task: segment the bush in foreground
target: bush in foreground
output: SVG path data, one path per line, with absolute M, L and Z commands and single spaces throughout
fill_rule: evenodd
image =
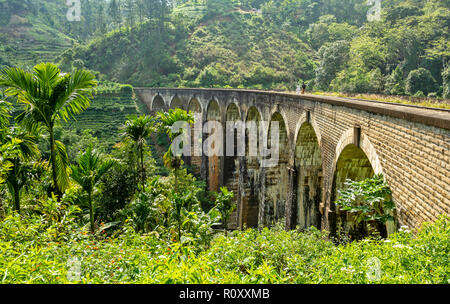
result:
M 81 229 L 71 222 L 49 225 L 40 217 L 25 221 L 16 215 L 5 218 L 0 224 L 0 277 L 2 283 L 232 283 L 422 283 L 450 283 L 450 218 L 444 215 L 434 223 L 426 223 L 415 233 L 403 229 L 386 240 L 369 239 L 337 246 L 328 240 L 326 234 L 315 229 L 305 233 L 294 231 L 287 232 L 280 229 L 264 229 L 260 232 L 253 230 L 232 232 L 228 237 L 217 235 L 208 249 L 198 252 L 195 244 L 181 247 L 176 243 L 163 242 L 156 233 L 139 234 L 129 225 L 109 236 L 101 229 L 95 236 Z

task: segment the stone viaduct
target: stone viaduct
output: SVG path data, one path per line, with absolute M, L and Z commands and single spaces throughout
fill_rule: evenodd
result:
M 140 101 L 145 104 L 150 112 L 178 108 L 200 114 L 203 122 L 214 120 L 222 122 L 236 120 L 247 122 L 252 120 L 269 122 L 263 132 L 268 134 L 273 121 L 279 121 L 280 159 L 277 167 L 270 168 L 261 167 L 257 159 L 248 155 L 236 157 L 190 157 L 188 161 L 207 182 L 211 190 L 216 190 L 224 184 L 235 193 L 237 208 L 230 220 L 232 228 L 270 226 L 281 220 L 287 229 L 313 227 L 335 231 L 339 221 L 352 221 L 348 214 L 341 214 L 333 204 L 346 179 L 359 180 L 382 173 L 392 191 L 392 197 L 396 205 L 396 225 L 419 227 L 423 221 L 432 221 L 442 214 L 450 214 L 450 111 L 389 103 L 341 98 L 247 90 L 207 89 L 135 88 L 135 93 Z M 247 130 L 245 135 L 247 143 L 249 135 Z M 392 224 L 387 230 L 395 229 Z

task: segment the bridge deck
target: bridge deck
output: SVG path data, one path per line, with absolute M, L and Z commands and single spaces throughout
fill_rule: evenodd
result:
M 162 91 L 166 90 L 175 91 L 201 91 L 212 92 L 238 92 L 256 94 L 269 95 L 307 100 L 352 108 L 367 111 L 378 114 L 386 115 L 406 120 L 425 124 L 445 129 L 450 129 L 450 109 L 425 107 L 421 106 L 406 104 L 377 101 L 360 99 L 337 97 L 332 96 L 305 94 L 301 95 L 283 92 L 242 89 L 205 88 L 141 88 L 137 87 L 135 90 L 157 90 Z

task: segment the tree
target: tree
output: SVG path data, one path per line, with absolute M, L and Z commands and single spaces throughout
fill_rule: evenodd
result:
M 443 83 L 443 97 L 446 98 L 450 98 L 450 64 L 448 64 L 444 69 L 442 73 Z
M 387 77 L 386 82 L 386 87 L 385 91 L 387 94 L 396 95 L 404 95 L 405 93 L 405 82 L 403 78 L 403 73 L 401 68 L 400 65 L 393 70 L 391 75 Z
M 36 129 L 43 127 L 49 136 L 50 154 L 50 159 L 54 192 L 60 197 L 62 193 L 69 185 L 69 162 L 64 144 L 56 140 L 54 134 L 55 124 L 62 119 L 66 121 L 71 117 L 84 111 L 90 104 L 90 98 L 97 83 L 94 79 L 94 75 L 84 70 L 76 70 L 72 74 L 62 73 L 58 67 L 51 63 L 42 63 L 35 66 L 32 73 L 18 68 L 7 68 L 0 73 L 0 85 L 8 87 L 5 92 L 7 96 L 15 96 L 18 102 L 25 105 L 24 111 L 18 115 L 17 120 L 25 125 L 28 130 Z
M 7 128 L 10 122 L 9 122 L 11 115 L 12 105 L 8 102 L 1 100 L 0 101 L 0 138 L 1 142 L 3 142 L 5 137 L 4 137 L 7 133 Z
M 106 31 L 106 23 L 105 18 L 106 20 L 105 13 L 105 4 L 101 2 L 99 2 L 97 7 L 96 24 L 97 31 L 101 34 L 104 34 Z
M 113 22 L 115 29 L 118 29 L 119 28 L 121 23 L 120 0 L 111 0 L 108 10 Z
M 321 47 L 319 51 L 320 63 L 319 67 L 316 70 L 316 74 L 315 83 L 318 88 L 322 90 L 327 90 L 329 86 L 331 81 L 335 78 L 337 74 L 348 60 L 350 47 L 349 43 L 345 41 L 339 41 L 327 44 Z
M 194 119 L 192 114 L 188 113 L 184 110 L 178 108 L 176 109 L 170 109 L 169 112 L 158 112 L 157 115 L 159 123 L 159 127 L 160 132 L 165 132 L 169 136 L 171 143 L 168 150 L 164 155 L 164 163 L 166 167 L 174 169 L 175 181 L 175 191 L 178 191 L 178 171 L 183 164 L 180 155 L 174 155 L 173 150 L 173 143 L 174 139 L 184 133 L 181 132 L 188 131 L 181 128 L 177 131 L 174 131 L 173 126 L 178 122 L 185 122 L 188 124 L 194 124 Z
M 128 28 L 129 27 L 133 27 L 135 23 L 135 16 L 136 4 L 136 0 L 126 0 L 124 6 L 126 14 L 126 19 Z
M 408 76 L 406 80 L 406 84 L 405 88 L 407 93 L 411 95 L 415 95 L 419 91 L 423 92 L 427 96 L 430 92 L 435 92 L 436 88 L 436 81 L 432 75 L 429 71 L 423 68 L 419 68 L 419 69 L 411 71 Z
M 233 192 L 228 191 L 227 187 L 222 187 L 220 188 L 221 192 L 217 195 L 216 202 L 216 206 L 219 211 L 221 215 L 222 222 L 224 226 L 225 237 L 227 234 L 227 229 L 228 219 L 231 213 L 234 211 L 235 207 L 232 203 L 233 198 L 234 196 Z
M 76 166 L 72 166 L 72 174 L 71 176 L 75 182 L 81 186 L 83 190 L 87 193 L 88 197 L 88 201 L 90 218 L 90 224 L 91 232 L 94 232 L 94 221 L 95 209 L 92 197 L 94 189 L 101 178 L 115 163 L 115 160 L 110 160 L 102 161 L 100 153 L 95 150 L 94 151 L 91 145 L 79 158 L 78 165 Z
M 15 144 L 6 142 L 7 134 L 7 128 L 9 124 L 9 120 L 11 116 L 10 113 L 12 108 L 11 104 L 5 101 L 0 100 L 0 141 L 3 145 L 0 145 L 0 186 L 6 181 L 6 175 L 10 170 L 13 164 L 9 160 L 11 157 L 17 155 L 18 152 Z
M 145 185 L 145 173 L 144 156 L 144 152 L 147 143 L 146 140 L 154 130 L 153 125 L 153 120 L 150 116 L 142 115 L 140 116 L 133 116 L 128 120 L 127 120 L 122 128 L 123 132 L 122 137 L 125 141 L 130 140 L 135 146 L 138 162 L 137 166 L 141 182 L 142 190 L 144 189 Z
M 172 142 L 168 150 L 164 156 L 164 160 L 167 167 L 177 169 L 182 165 L 179 159 L 179 155 L 175 155 L 175 158 L 173 158 L 173 141 L 176 137 L 181 135 L 184 129 L 180 129 L 174 133 L 173 127 L 175 123 L 180 122 L 185 122 L 189 124 L 194 124 L 194 119 L 192 114 L 189 114 L 184 110 L 178 108 L 176 109 L 170 109 L 169 112 L 158 112 L 157 115 L 159 122 L 159 128 L 161 132 L 165 132 L 169 137 Z
M 35 136 L 17 128 L 13 128 L 11 132 L 6 137 L 7 141 L 16 152 L 13 154 L 8 156 L 4 155 L 3 157 L 4 161 L 8 161 L 11 165 L 10 169 L 7 173 L 5 178 L 7 187 L 12 199 L 14 208 L 20 214 L 20 193 L 22 189 L 27 183 L 34 168 L 27 163 L 32 159 L 38 157 L 40 153 L 36 143 L 36 138 Z

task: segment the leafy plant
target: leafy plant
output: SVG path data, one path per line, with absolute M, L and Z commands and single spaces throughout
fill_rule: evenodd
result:
M 115 164 L 115 160 L 110 160 L 102 161 L 100 154 L 96 151 L 91 146 L 84 152 L 83 152 L 79 158 L 78 165 L 76 166 L 72 166 L 72 173 L 71 177 L 81 186 L 88 196 L 89 212 L 90 224 L 91 232 L 93 233 L 95 229 L 94 223 L 94 219 L 95 211 L 94 204 L 92 196 L 96 185 L 100 180 L 103 175 Z
M 216 207 L 219 211 L 221 215 L 221 219 L 224 226 L 225 237 L 226 235 L 227 237 L 227 230 L 228 226 L 227 225 L 228 219 L 230 215 L 234 210 L 236 206 L 233 203 L 233 199 L 234 195 L 233 192 L 228 191 L 227 187 L 221 187 L 220 190 L 221 192 L 217 195 L 216 202 Z
M 132 116 L 125 124 L 122 128 L 123 131 L 122 136 L 125 140 L 131 140 L 135 146 L 137 158 L 138 158 L 141 164 L 138 164 L 140 176 L 141 186 L 143 190 L 145 186 L 145 178 L 144 151 L 146 147 L 146 141 L 154 129 L 153 126 L 153 121 L 152 117 L 144 115 L 140 116 Z
M 386 227 L 386 222 L 394 220 L 395 203 L 391 200 L 391 190 L 385 181 L 383 176 L 380 173 L 372 178 L 357 182 L 349 180 L 345 181 L 345 188 L 339 191 L 339 196 L 335 203 L 343 210 L 353 214 L 357 225 L 362 222 L 367 223 L 376 223 L 378 231 L 383 237 L 387 236 Z
M 83 70 L 76 70 L 71 74 L 67 73 L 65 74 L 55 65 L 51 63 L 40 63 L 34 67 L 33 72 L 27 72 L 18 68 L 6 68 L 0 74 L 0 85 L 8 87 L 5 91 L 6 96 L 12 96 L 16 97 L 18 102 L 25 105 L 25 109 L 17 118 L 18 121 L 23 123 L 28 129 L 32 129 L 43 126 L 46 131 L 49 135 L 49 141 L 51 153 L 50 158 L 54 190 L 60 196 L 63 191 L 69 187 L 69 162 L 65 147 L 60 141 L 55 140 L 54 135 L 54 131 L 55 123 L 62 119 L 66 121 L 71 117 L 82 112 L 88 107 L 90 103 L 89 99 L 92 95 L 93 90 L 97 83 L 91 73 Z
M 8 190 L 12 198 L 14 209 L 18 212 L 20 212 L 20 193 L 23 187 L 25 187 L 33 175 L 33 166 L 30 162 L 33 158 L 37 158 L 40 154 L 36 142 L 36 138 L 34 135 L 26 133 L 25 131 L 13 127 L 6 135 L 6 142 L 10 145 L 10 149 L 16 152 L 11 155 L 2 155 L 4 161 L 9 162 L 11 166 L 6 175 L 6 182 Z

